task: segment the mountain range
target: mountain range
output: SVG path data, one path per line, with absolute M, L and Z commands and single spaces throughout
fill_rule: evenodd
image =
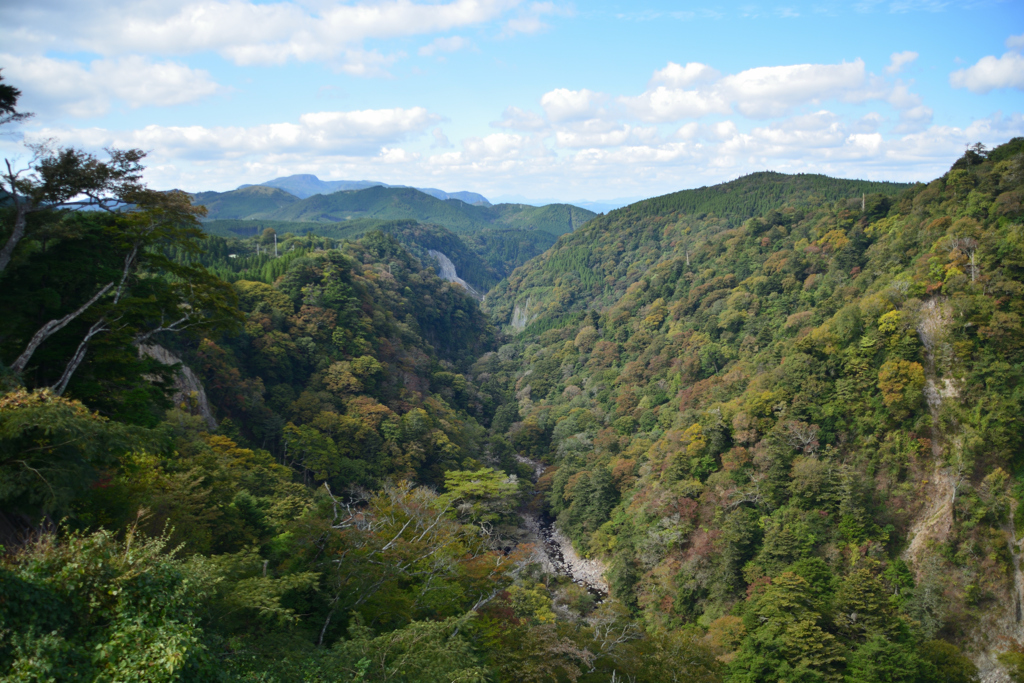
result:
M 327 194 L 313 194 L 303 199 L 282 189 L 265 185 L 253 185 L 227 192 L 204 192 L 193 195 L 195 203 L 207 206 L 207 220 L 263 220 L 313 223 L 338 223 L 355 219 L 408 220 L 440 225 L 456 232 L 483 230 L 539 230 L 556 236 L 572 231 L 597 215 L 592 211 L 566 204 L 555 204 L 539 207 L 522 204 L 471 204 L 457 198 L 441 199 L 414 188 L 373 186 L 365 189 L 342 190 Z
M 406 188 L 411 186 L 401 185 L 392 185 L 378 181 L 356 180 L 323 181 L 313 174 L 296 174 L 277 178 L 257 185 L 282 189 L 299 198 L 304 199 L 317 194 L 331 194 L 339 191 L 360 190 L 378 186 L 389 188 Z M 470 204 L 478 204 L 489 207 L 490 203 L 484 196 L 474 192 L 462 191 L 449 193 L 435 188 L 413 188 L 441 200 L 457 199 Z M 242 189 L 255 186 L 248 184 L 244 184 L 237 189 Z

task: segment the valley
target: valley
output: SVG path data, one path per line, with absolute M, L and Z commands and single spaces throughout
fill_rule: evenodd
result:
M 294 681 L 847 681 L 1010 681 L 1024 666 L 1020 604 L 1024 425 L 1024 138 L 989 149 L 972 148 L 930 183 L 900 184 L 764 172 L 646 200 L 600 215 L 569 205 L 490 204 L 482 195 L 382 186 L 333 186 L 306 175 L 222 193 L 156 193 L 133 187 L 134 213 L 39 211 L 3 273 L 0 395 L 0 665 L 28 680 L 132 680 L 110 672 L 161 669 L 155 680 Z

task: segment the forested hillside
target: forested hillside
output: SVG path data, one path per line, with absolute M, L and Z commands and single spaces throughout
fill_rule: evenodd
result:
M 225 283 L 205 270 L 204 259 L 263 274 L 253 263 L 210 255 L 187 203 L 169 216 L 164 196 L 135 186 L 130 197 L 140 209 L 116 214 L 63 212 L 27 194 L 36 216 L 5 268 L 4 395 L 0 401 L 0 553 L 0 675 L 5 680 L 385 680 L 397 665 L 433 680 L 477 680 L 515 662 L 490 644 L 512 637 L 545 649 L 539 624 L 519 623 L 497 597 L 523 567 L 523 558 L 499 552 L 474 523 L 504 521 L 519 487 L 503 475 L 489 475 L 494 489 L 471 490 L 480 507 L 453 507 L 459 470 L 481 471 L 485 432 L 496 402 L 465 377 L 466 369 L 493 344 L 493 333 L 474 302 L 459 287 L 443 282 L 386 233 L 375 232 L 355 243 L 298 237 L 275 263 L 276 276 Z M 117 163 L 70 151 L 56 162 L 105 173 Z M 194 294 L 200 284 L 208 290 L 206 310 Z M 187 321 L 167 315 L 188 303 Z M 100 188 L 121 204 L 120 186 Z M 433 492 L 449 479 L 447 498 Z M 76 372 L 62 382 L 69 363 Z
M 277 210 L 300 201 L 297 197 L 281 189 L 263 186 L 250 186 L 233 191 L 221 193 L 215 192 L 204 192 L 195 194 L 192 198 L 194 203 L 206 207 L 208 215 L 223 220 L 262 218 L 271 214 Z
M 409 220 L 354 219 L 339 223 L 232 220 L 204 221 L 201 227 L 209 234 L 223 239 L 210 241 L 207 251 L 214 258 L 226 258 L 229 252 L 243 254 L 256 249 L 256 242 L 245 242 L 246 238 L 259 237 L 264 263 L 269 263 L 273 250 L 273 235 L 283 238 L 291 236 L 319 237 L 354 240 L 373 230 L 380 230 L 392 234 L 404 245 L 423 259 L 429 249 L 441 250 L 455 262 L 461 275 L 484 292 L 513 271 L 554 244 L 557 238 L 548 232 L 537 230 L 489 229 L 456 234 L 441 226 Z M 267 243 L 263 244 L 262 235 L 268 235 Z M 231 275 L 221 275 L 231 280 Z
M 544 478 L 550 510 L 581 551 L 607 560 L 612 594 L 637 613 L 651 632 L 698 628 L 722 648 L 728 680 L 926 680 L 919 654 L 941 647 L 936 638 L 959 645 L 988 671 L 996 653 L 1020 642 L 1021 473 L 1024 313 L 1023 139 L 991 151 L 973 147 L 946 175 L 927 185 L 873 187 L 774 174 L 740 180 L 736 196 L 710 188 L 642 202 L 595 220 L 519 270 L 487 297 L 494 319 L 516 335 L 490 361 L 517 400 L 499 416 L 514 448 L 553 465 Z
M 477 289 L 486 292 L 505 276 L 553 243 L 556 239 L 546 233 L 509 230 L 491 230 L 459 235 L 439 226 L 410 221 L 387 221 L 367 219 L 359 219 L 343 223 L 310 225 L 275 222 L 250 225 L 245 221 L 217 221 L 203 223 L 203 229 L 211 235 L 203 254 L 194 258 L 225 280 L 256 279 L 270 283 L 283 273 L 283 268 L 293 251 L 314 248 L 325 248 L 342 240 L 355 240 L 373 231 L 382 231 L 392 236 L 414 255 L 428 265 L 434 262 L 429 250 L 441 251 L 453 261 L 460 275 Z M 275 257 L 275 248 L 285 261 Z
M 313 195 L 301 201 L 281 190 L 264 186 L 248 186 L 232 192 L 194 194 L 194 201 L 208 209 L 202 226 L 211 234 L 230 239 L 257 236 L 269 228 L 277 233 L 354 239 L 373 229 L 402 232 L 402 242 L 422 257 L 431 249 L 442 251 L 454 261 L 465 278 L 481 291 L 486 291 L 519 266 L 550 247 L 558 236 L 576 229 L 594 217 L 594 213 L 574 206 L 559 204 L 537 207 L 521 204 L 473 205 L 454 199 L 443 201 L 413 188 L 373 187 L 367 189 Z M 421 227 L 410 230 L 417 222 Z
M 194 195 L 195 203 L 207 206 L 209 220 L 239 219 L 315 223 L 338 223 L 355 219 L 410 220 L 439 225 L 458 233 L 491 229 L 541 231 L 556 236 L 572 231 L 595 216 L 593 212 L 566 204 L 555 204 L 539 207 L 522 204 L 500 204 L 496 206 L 466 203 L 458 199 L 442 200 L 413 188 L 373 186 L 367 189 L 340 191 L 329 194 L 316 194 L 300 200 L 282 190 L 263 186 L 250 186 L 233 191 L 222 193 L 211 192 Z
M 0 226 L 0 680 L 323 682 L 847 681 L 851 683 L 1024 680 L 1020 555 L 1024 378 L 1024 139 L 990 151 L 976 146 L 931 184 L 899 185 L 769 173 L 649 200 L 599 217 L 567 205 L 478 207 L 421 195 L 410 200 L 466 218 L 466 230 L 431 216 L 391 215 L 386 207 L 415 190 L 373 189 L 291 201 L 262 186 L 213 198 L 237 219 L 212 224 L 183 192 L 153 192 L 142 183 L 144 152 L 112 150 L 106 157 L 57 148 L 5 183 Z M 604 564 L 610 596 L 555 568 L 539 527 L 554 518 L 577 552 Z M 438 275 L 428 250 L 442 251 L 468 282 L 490 289 L 484 306 Z M 247 196 L 281 219 L 250 229 L 243 216 Z

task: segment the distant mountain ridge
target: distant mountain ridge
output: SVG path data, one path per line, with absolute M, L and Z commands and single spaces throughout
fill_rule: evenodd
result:
M 301 199 L 305 199 L 316 194 L 328 195 L 340 191 L 362 190 L 377 186 L 388 188 L 408 188 L 412 186 L 387 184 L 379 181 L 363 180 L 350 180 L 324 181 L 312 174 L 297 174 L 278 178 L 259 184 L 259 186 L 273 187 L 284 190 Z M 434 188 L 418 188 L 412 188 L 441 200 L 456 199 L 471 204 L 491 205 L 487 198 L 477 193 L 465 191 L 449 192 Z M 253 187 L 255 185 L 241 185 L 238 189 Z
M 596 216 L 594 212 L 573 205 L 558 204 L 536 207 L 524 204 L 471 204 L 454 197 L 443 200 L 414 188 L 373 186 L 365 189 L 341 190 L 328 194 L 314 194 L 302 199 L 282 189 L 261 185 L 251 185 L 227 193 L 206 192 L 193 195 L 195 203 L 208 207 L 207 220 L 261 220 L 303 223 L 340 223 L 361 219 L 394 220 L 410 220 L 442 226 L 458 233 L 492 230 L 543 231 L 555 237 L 571 232 Z
M 206 206 L 208 219 L 243 219 L 255 216 L 261 217 L 301 200 L 293 194 L 278 188 L 260 185 L 248 185 L 236 190 L 222 193 L 211 191 L 192 194 L 194 204 Z

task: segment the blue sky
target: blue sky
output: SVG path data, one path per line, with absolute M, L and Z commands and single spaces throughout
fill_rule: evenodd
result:
M 1024 6 L 1020 1 L 863 0 L 859 2 L 726 3 L 612 2 L 571 3 L 506 0 L 271 1 L 215 0 L 39 0 L 0 6 L 0 62 L 6 82 L 23 90 L 23 107 L 37 116 L 0 141 L 5 157 L 27 156 L 18 141 L 50 138 L 89 149 L 137 146 L 149 152 L 147 179 L 156 189 L 225 190 L 294 173 L 313 173 L 324 179 L 361 179 L 480 192 L 488 196 L 571 201 L 645 197 L 719 182 L 765 169 L 888 180 L 929 180 L 944 172 L 969 143 L 998 144 L 1024 132 Z

